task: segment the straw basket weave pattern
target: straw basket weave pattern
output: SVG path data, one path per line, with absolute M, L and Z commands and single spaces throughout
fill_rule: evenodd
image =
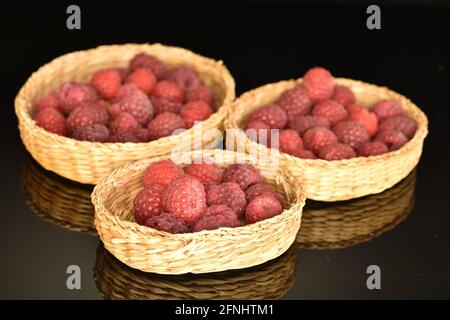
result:
M 350 79 L 338 78 L 334 83 L 350 87 L 355 93 L 357 103 L 368 106 L 382 99 L 397 99 L 402 103 L 407 114 L 417 122 L 418 127 L 414 137 L 399 150 L 377 156 L 352 158 L 347 160 L 329 161 L 318 159 L 302 159 L 271 149 L 272 153 L 279 154 L 281 160 L 292 173 L 303 183 L 307 198 L 324 201 L 347 200 L 381 192 L 391 187 L 407 176 L 417 164 L 421 156 L 424 140 L 428 132 L 428 120 L 424 113 L 413 103 L 405 97 L 386 88 Z M 226 128 L 245 128 L 247 118 L 250 113 L 263 105 L 274 101 L 286 90 L 301 84 L 301 79 L 280 82 L 263 86 L 245 93 L 231 105 L 229 117 L 225 122 Z M 254 150 L 265 155 L 268 151 L 266 147 L 249 140 L 243 130 L 235 130 L 229 133 L 235 145 L 242 143 L 246 150 Z
M 195 69 L 204 83 L 212 89 L 218 110 L 206 120 L 202 122 L 203 131 L 214 128 L 222 128 L 224 118 L 227 112 L 226 106 L 235 99 L 235 85 L 232 77 L 222 61 L 216 61 L 199 55 L 182 48 L 165 46 L 160 44 L 127 44 L 125 45 L 110 45 L 84 51 L 73 52 L 59 57 L 42 67 L 29 78 L 18 94 L 15 101 L 15 109 L 19 122 L 20 135 L 25 146 L 35 159 L 45 168 L 69 179 L 84 183 L 96 184 L 99 180 L 109 174 L 116 168 L 131 160 L 147 158 L 153 155 L 167 154 L 182 141 L 193 144 L 193 133 L 196 126 L 178 135 L 163 138 L 146 143 L 99 143 L 80 141 L 51 133 L 37 126 L 32 116 L 34 102 L 41 96 L 52 90 L 56 89 L 65 81 L 87 82 L 92 74 L 99 69 L 115 67 L 126 67 L 135 54 L 145 52 L 159 58 L 169 66 L 183 65 Z M 201 140 L 202 147 L 209 144 L 211 139 L 204 136 Z
M 161 156 L 128 164 L 116 170 L 96 186 L 92 195 L 92 200 L 95 207 L 95 224 L 100 237 L 108 251 L 121 261 L 133 268 L 148 272 L 164 274 L 200 273 L 213 272 L 249 267 L 260 264 L 277 257 L 287 250 L 294 241 L 300 227 L 301 213 L 305 198 L 300 184 L 283 168 L 272 174 L 267 174 L 272 171 L 245 155 L 223 150 L 205 150 L 186 153 L 178 158 L 188 158 L 188 162 L 203 156 L 214 160 L 219 166 L 224 167 L 231 163 L 236 163 L 237 158 L 242 159 L 260 169 L 265 181 L 273 186 L 284 198 L 284 210 L 280 215 L 255 223 L 236 228 L 227 228 L 182 234 L 171 234 L 134 223 L 133 210 L 133 201 L 137 193 L 143 186 L 142 179 L 144 170 L 153 162 L 170 157 Z

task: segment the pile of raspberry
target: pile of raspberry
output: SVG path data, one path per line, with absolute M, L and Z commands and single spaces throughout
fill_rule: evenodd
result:
M 178 133 L 193 126 L 198 121 L 206 120 L 215 110 L 212 90 L 203 83 L 196 72 L 191 68 L 180 66 L 169 68 L 161 61 L 154 56 L 144 53 L 138 53 L 130 62 L 128 68 L 114 68 L 100 70 L 93 74 L 89 83 L 64 82 L 58 90 L 51 92 L 36 101 L 34 113 L 34 119 L 39 126 L 51 132 L 83 141 L 102 142 L 147 142 Z
M 342 85 L 335 85 L 333 76 L 327 69 L 316 67 L 307 71 L 300 86 L 285 91 L 275 102 L 261 107 L 249 115 L 247 123 L 246 132 L 250 139 L 273 148 L 277 148 L 282 152 L 304 159 L 313 159 L 336 160 L 379 155 L 399 149 L 413 137 L 417 128 L 417 123 L 406 114 L 400 100 L 382 100 L 371 106 L 366 107 L 355 102 L 355 95 L 350 88 Z
M 184 169 L 170 160 L 162 160 L 153 163 L 144 171 L 143 182 L 144 188 L 137 194 L 134 200 L 134 218 L 137 223 L 163 231 L 175 234 L 217 229 L 222 227 L 233 228 L 267 219 L 282 213 L 283 209 L 281 196 L 268 184 L 264 182 L 260 172 L 253 166 L 249 164 L 232 164 L 223 169 L 213 163 L 200 162 L 187 165 Z

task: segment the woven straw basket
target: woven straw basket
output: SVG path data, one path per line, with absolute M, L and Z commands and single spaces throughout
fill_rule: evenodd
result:
M 289 169 L 303 183 L 307 198 L 324 201 L 347 200 L 381 192 L 391 187 L 407 176 L 417 164 L 421 155 L 424 140 L 428 132 L 428 121 L 424 113 L 407 98 L 386 88 L 348 79 L 339 78 L 334 82 L 350 87 L 355 93 L 357 102 L 363 105 L 368 106 L 382 99 L 397 99 L 402 103 L 408 115 L 415 119 L 418 125 L 417 131 L 414 137 L 399 150 L 372 157 L 361 157 L 345 160 L 334 161 L 302 159 L 271 149 L 270 151 L 264 146 L 250 140 L 245 134 L 243 130 L 233 130 L 227 131 L 227 141 L 234 141 L 234 146 L 241 144 L 248 152 L 253 153 L 265 154 L 269 153 L 279 155 L 281 160 Z M 263 86 L 245 93 L 232 104 L 229 116 L 225 123 L 226 129 L 235 129 L 244 127 L 249 114 L 263 105 L 274 101 L 286 90 L 300 84 L 302 79 L 279 82 Z
M 91 195 L 92 187 L 75 183 L 60 177 L 40 167 L 30 156 L 26 156 L 22 167 L 21 176 L 21 188 L 28 207 L 41 218 L 46 221 L 68 230 L 79 232 L 85 232 L 92 235 L 97 235 L 94 223 L 94 208 L 91 201 Z
M 297 262 L 297 249 L 293 246 L 281 256 L 260 266 L 240 270 L 226 271 L 218 273 L 197 275 L 185 275 L 171 276 L 146 273 L 130 268 L 113 257 L 103 246 L 99 246 L 94 271 L 94 276 L 98 290 L 105 299 L 120 300 L 216 300 L 242 300 L 265 299 L 278 299 L 284 296 L 295 281 Z
M 165 46 L 160 44 L 127 44 L 125 45 L 110 45 L 84 51 L 73 52 L 62 56 L 45 65 L 32 75 L 21 89 L 15 101 L 15 108 L 18 119 L 21 138 L 27 149 L 32 155 L 44 168 L 69 179 L 83 183 L 97 184 L 99 180 L 112 172 L 116 168 L 131 160 L 143 159 L 155 155 L 167 154 L 182 141 L 186 144 L 193 144 L 193 132 L 198 125 L 178 135 L 163 138 L 147 143 L 96 143 L 76 140 L 51 133 L 37 126 L 31 117 L 33 105 L 36 99 L 48 92 L 57 88 L 65 81 L 76 81 L 87 82 L 92 74 L 99 69 L 114 67 L 125 67 L 136 53 L 145 52 L 153 55 L 159 58 L 169 66 L 181 65 L 190 67 L 196 70 L 203 81 L 213 90 L 215 102 L 219 110 L 209 118 L 201 123 L 203 130 L 215 128 L 222 128 L 227 106 L 235 99 L 235 85 L 232 77 L 222 61 L 215 61 L 181 48 Z M 201 143 L 204 147 L 211 142 L 211 137 L 202 136 Z
M 100 237 L 108 251 L 129 266 L 144 271 L 165 274 L 203 273 L 243 268 L 258 265 L 277 257 L 287 250 L 294 241 L 300 227 L 301 213 L 305 198 L 300 185 L 282 166 L 276 173 L 266 165 L 255 161 L 246 155 L 222 150 L 200 150 L 177 156 L 178 162 L 182 159 L 189 163 L 196 158 L 211 159 L 220 166 L 225 167 L 231 163 L 236 163 L 236 159 L 250 163 L 259 168 L 266 182 L 274 186 L 284 198 L 284 210 L 281 214 L 266 220 L 236 228 L 227 228 L 182 234 L 171 234 L 140 225 L 134 222 L 133 211 L 133 201 L 136 195 L 143 187 L 142 179 L 144 170 L 153 162 L 171 157 L 161 156 L 128 164 L 116 170 L 95 187 L 92 198 L 95 208 L 95 224 Z
M 394 228 L 406 219 L 414 205 L 414 193 L 416 181 L 416 170 L 395 186 L 379 194 L 369 196 L 359 199 L 327 204 L 314 202 L 307 204 L 302 214 L 302 226 L 296 241 L 299 247 L 313 249 L 336 249 L 349 247 L 361 243 L 369 241 Z

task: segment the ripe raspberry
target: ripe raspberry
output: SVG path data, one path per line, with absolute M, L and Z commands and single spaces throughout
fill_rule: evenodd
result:
M 245 194 L 237 183 L 231 182 L 227 182 L 219 185 L 211 185 L 207 187 L 206 199 L 208 206 L 217 205 L 224 205 L 230 208 L 237 216 L 241 216 L 244 211 L 247 204 Z
M 137 96 L 141 96 L 142 98 L 142 94 L 143 92 L 134 84 L 123 84 L 119 89 L 115 97 L 112 102 L 115 103 L 125 99 Z
M 96 124 L 101 124 L 107 126 L 109 119 L 109 115 L 107 111 L 99 107 L 95 104 L 86 104 L 88 105 L 83 105 L 76 108 L 71 112 L 67 119 L 67 127 L 70 132 L 72 132 L 76 129 L 87 125 Z
M 98 96 L 96 91 L 92 85 L 86 84 L 81 84 L 70 82 L 64 82 L 59 89 L 58 94 L 59 103 L 66 114 L 68 114 L 77 107 L 81 105 L 94 102 L 98 100 Z
M 356 149 L 360 147 L 363 144 L 369 141 L 370 137 L 366 129 L 359 122 L 353 121 L 345 121 L 337 124 L 333 129 L 333 131 L 337 137 L 339 142 L 346 144 Z
M 247 125 L 246 134 L 252 141 L 259 143 L 268 147 L 272 146 L 271 145 L 272 130 L 279 130 L 277 129 L 271 129 L 268 125 L 261 121 L 257 120 L 252 120 L 254 121 L 250 121 Z
M 349 112 L 349 120 L 355 121 L 361 124 L 367 131 L 370 137 L 374 136 L 378 130 L 378 119 L 375 113 L 369 111 L 365 108 L 362 107 L 356 111 L 354 107 L 353 108 L 351 112 Z
M 205 215 L 201 217 L 193 224 L 192 228 L 192 232 L 198 232 L 204 230 L 213 230 L 218 229 L 223 227 L 227 227 L 232 228 L 240 226 L 239 220 L 232 210 L 226 206 L 222 205 L 214 205 L 206 209 Z
M 288 120 L 293 120 L 295 117 L 305 115 L 309 113 L 312 107 L 312 102 L 309 96 L 307 91 L 302 87 L 295 87 L 284 92 L 277 101 L 276 104 L 280 106 L 286 113 Z
M 163 231 L 174 234 L 186 233 L 190 231 L 187 225 L 183 220 L 178 218 L 172 214 L 168 213 L 163 213 L 156 216 L 151 217 L 145 221 L 145 226 L 153 228 L 158 230 Z
M 165 80 L 163 80 L 156 83 L 153 93 L 153 96 L 157 98 L 165 98 L 174 101 L 182 103 L 184 99 L 184 94 L 183 90 L 180 86 L 173 82 Z
M 367 109 L 361 105 L 356 103 L 353 103 L 346 106 L 345 107 L 346 109 L 349 114 L 358 112 L 362 109 Z
M 247 223 L 253 223 L 267 219 L 273 217 L 282 213 L 283 209 L 281 203 L 272 195 L 265 194 L 255 198 L 249 203 L 246 209 L 245 215 L 245 219 Z
M 100 142 L 107 142 L 109 139 L 109 131 L 107 127 L 101 124 L 90 124 L 92 125 L 88 125 L 75 129 L 73 133 L 72 138 L 83 141 Z
M 42 110 L 35 115 L 34 120 L 36 121 L 37 125 L 50 132 L 65 136 L 67 132 L 66 121 L 64 117 L 60 112 L 55 109 L 51 108 L 47 108 Z
M 115 70 L 119 73 L 121 80 L 122 83 L 125 82 L 125 81 L 128 76 L 130 72 L 130 69 L 128 68 L 116 68 Z
M 209 118 L 213 112 L 211 108 L 206 102 L 200 101 L 192 101 L 194 102 L 189 102 L 183 106 L 180 110 L 180 115 L 183 119 L 187 127 L 187 128 L 191 128 L 196 122 L 205 120 Z
M 136 85 L 141 91 L 148 95 L 150 95 L 154 89 L 157 79 L 149 68 L 137 68 L 130 74 L 129 75 L 126 80 L 126 83 L 132 83 Z
M 186 67 L 176 67 L 166 71 L 162 78 L 175 83 L 184 90 L 190 90 L 196 88 L 201 85 L 201 81 L 197 73 L 193 69 Z
M 158 79 L 160 79 L 166 71 L 166 68 L 163 62 L 162 62 L 157 58 L 151 55 L 144 53 L 140 53 L 136 55 L 135 55 L 131 61 L 130 62 L 130 66 L 131 71 L 133 71 L 139 68 L 147 68 L 151 69 L 153 73 L 156 77 Z
M 159 185 L 165 188 L 173 181 L 185 175 L 183 169 L 176 165 L 173 161 L 169 160 L 161 160 L 153 163 L 145 170 L 143 180 L 144 186 Z
M 416 132 L 417 126 L 416 122 L 412 119 L 406 116 L 402 115 L 395 116 L 391 116 L 384 119 L 380 124 L 379 131 L 392 130 L 398 130 L 402 132 L 408 139 L 412 138 Z
M 408 140 L 406 136 L 400 131 L 396 130 L 383 130 L 385 131 L 380 131 L 376 136 L 374 140 L 375 141 L 377 141 L 385 143 L 389 150 L 390 151 L 398 150 L 399 149 L 408 142 Z
M 163 202 L 164 198 L 164 190 L 161 186 L 155 185 L 150 185 L 141 190 L 137 195 L 134 200 L 134 217 L 136 221 L 140 224 L 144 224 L 150 217 L 158 215 L 164 212 Z
M 257 121 L 261 121 L 265 123 L 271 127 L 269 128 L 276 129 L 283 129 L 287 122 L 287 116 L 285 111 L 275 104 L 271 104 L 262 107 L 254 111 L 253 113 L 249 115 L 248 122 Z
M 303 141 L 305 148 L 311 151 L 316 154 L 326 145 L 334 144 L 337 142 L 337 138 L 335 134 L 331 130 L 324 128 L 319 127 L 315 127 L 310 129 L 306 131 L 303 137 Z
M 93 74 L 90 81 L 91 85 L 95 88 L 102 98 L 109 100 L 113 99 L 116 95 L 121 85 L 122 81 L 120 73 L 117 69 L 108 69 L 104 70 L 100 70 Z
M 97 102 L 96 100 L 96 105 L 101 108 L 107 110 L 109 113 L 109 109 L 110 105 L 107 101 L 103 100 L 98 100 Z
M 303 78 L 302 86 L 306 89 L 313 103 L 323 100 L 329 99 L 332 97 L 334 90 L 334 81 L 333 77 L 329 71 L 323 68 L 319 67 L 315 67 L 308 70 L 305 74 Z
M 194 163 L 187 166 L 185 170 L 187 174 L 194 177 L 198 180 L 204 185 L 219 184 L 222 182 L 222 170 L 219 166 L 215 164 L 203 163 Z
M 187 222 L 194 222 L 203 215 L 206 209 L 206 197 L 203 185 L 196 179 L 190 176 L 186 175 L 173 181 L 172 181 L 167 188 L 164 200 L 165 209 Z
M 110 124 L 111 133 L 113 134 L 125 132 L 135 132 L 140 126 L 139 122 L 129 113 L 124 112 L 119 114 L 118 114 Z
M 353 92 L 349 87 L 341 85 L 337 85 L 334 87 L 334 91 L 331 99 L 339 103 L 344 106 L 352 105 L 355 101 L 355 96 Z
M 303 144 L 302 140 L 296 130 L 290 129 L 284 129 L 286 130 L 281 130 L 279 133 L 279 151 L 291 154 L 289 153 L 295 152 L 296 149 L 303 148 Z
M 136 137 L 137 137 L 140 142 L 149 142 L 151 139 L 151 137 L 148 129 L 146 128 L 141 128 L 143 127 L 139 128 L 134 132 L 134 133 Z
M 290 153 L 290 154 L 296 157 L 304 159 L 315 159 L 317 158 L 313 152 L 309 150 L 305 149 L 297 149 Z
M 64 112 L 59 103 L 58 95 L 54 92 L 51 92 L 38 99 L 36 103 L 36 113 L 38 113 L 43 110 L 49 108 L 55 109 L 60 112 Z
M 268 194 L 273 196 L 281 203 L 282 203 L 282 199 L 280 195 L 268 184 L 264 183 L 258 183 L 251 186 L 245 191 L 245 196 L 248 204 L 256 198 L 260 196 Z
M 397 100 L 392 99 L 390 100 L 384 100 L 380 101 L 374 105 L 371 109 L 371 111 L 375 113 L 380 121 L 388 117 L 398 115 L 404 115 L 404 111 L 401 102 Z
M 324 146 L 319 152 L 319 157 L 322 159 L 330 161 L 333 160 L 349 159 L 355 157 L 356 157 L 356 155 L 353 149 L 353 148 L 346 144 L 340 143 L 334 143 L 336 144 L 332 144 Z
M 289 123 L 289 127 L 295 130 L 301 135 L 302 135 L 308 130 L 311 128 L 318 127 L 327 128 L 325 129 L 330 129 L 330 123 L 326 118 L 307 115 L 308 116 L 300 116 L 295 118 Z
M 164 98 L 158 98 L 153 96 L 150 98 L 153 106 L 155 115 L 161 114 L 161 113 L 165 112 L 169 112 L 177 114 L 179 113 L 181 108 L 183 104 L 179 102 Z
M 151 139 L 155 140 L 160 138 L 169 136 L 173 134 L 175 130 L 185 129 L 186 127 L 184 120 L 179 116 L 173 113 L 167 112 L 163 112 L 155 117 L 152 121 L 149 122 L 148 127 L 149 134 Z
M 120 88 L 114 101 L 118 106 L 113 105 L 109 108 L 111 115 L 119 110 L 122 112 L 127 112 L 133 115 L 140 124 L 145 125 L 153 118 L 153 107 L 148 97 L 133 84 L 125 84 Z
M 238 184 L 244 192 L 250 185 L 255 183 L 262 182 L 263 180 L 258 169 L 256 169 L 253 165 L 249 164 L 230 164 L 226 169 L 223 175 L 223 182 L 234 182 Z
M 324 100 L 315 105 L 312 112 L 312 115 L 326 118 L 330 123 L 332 127 L 339 122 L 340 122 L 347 118 L 348 114 L 347 110 L 339 103 L 335 101 L 331 100 Z
M 213 107 L 213 94 L 212 90 L 208 87 L 203 85 L 201 85 L 197 87 L 189 90 L 188 92 L 187 90 L 186 96 L 185 98 L 186 102 L 198 101 L 202 101 L 206 102 L 209 106 Z
M 368 142 L 364 144 L 359 148 L 358 147 L 357 152 L 358 156 L 366 157 L 380 155 L 388 152 L 388 148 L 387 147 L 383 142 L 375 141 L 373 142 Z
M 140 142 L 136 135 L 134 133 L 130 132 L 120 132 L 115 134 L 110 137 L 110 142 L 117 143 L 122 143 L 131 142 L 133 143 Z

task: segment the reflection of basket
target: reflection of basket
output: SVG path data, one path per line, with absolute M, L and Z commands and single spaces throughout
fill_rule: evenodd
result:
M 278 299 L 284 296 L 292 285 L 295 279 L 297 262 L 297 251 L 294 245 L 281 256 L 276 259 L 259 266 L 241 270 L 227 271 L 219 273 L 196 275 L 169 276 L 146 273 L 130 268 L 116 259 L 100 245 L 97 251 L 97 258 L 94 270 L 94 275 L 98 289 L 102 296 L 107 299 L 137 299 L 141 300 L 148 299 L 158 299 L 163 300 L 172 299 L 183 299 L 188 300 L 195 299 L 221 299 L 225 300 L 240 299 L 244 300 L 255 299 Z
M 39 216 L 43 219 L 49 222 L 71 231 L 86 232 L 93 235 L 97 234 L 94 225 L 94 208 L 91 202 L 90 196 L 92 190 L 92 186 L 83 185 L 64 179 L 50 172 L 46 171 L 29 156 L 26 156 L 22 167 L 21 180 L 21 187 L 28 206 Z
M 410 175 L 395 186 L 382 193 L 344 202 L 330 203 L 308 202 L 303 212 L 301 229 L 297 235 L 297 243 L 301 248 L 322 249 L 333 249 L 344 248 L 374 239 L 383 233 L 392 229 L 406 219 L 414 206 L 414 193 L 416 178 L 415 169 Z

